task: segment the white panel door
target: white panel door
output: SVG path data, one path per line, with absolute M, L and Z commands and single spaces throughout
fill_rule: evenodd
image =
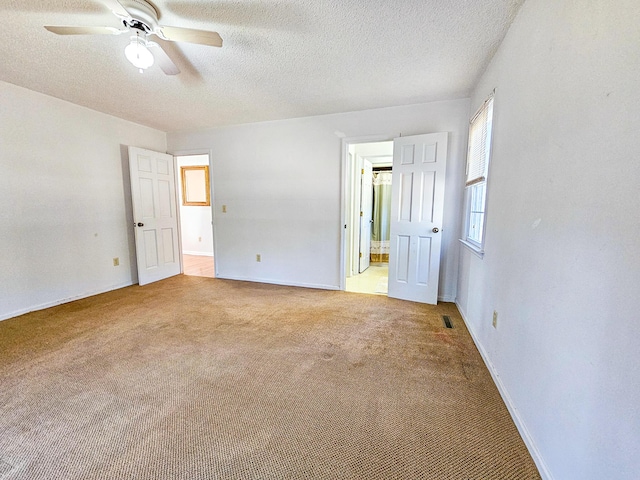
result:
M 178 237 L 178 229 L 176 195 L 173 156 L 135 147 L 129 147 L 129 159 L 138 274 L 139 285 L 143 285 L 176 275 L 181 273 Z
M 359 260 L 359 273 L 363 272 L 370 266 L 371 234 L 371 230 L 373 214 L 373 170 L 372 163 L 364 158 L 363 163 L 363 167 L 361 171 L 361 188 L 360 211 L 360 237 Z
M 390 297 L 437 305 L 444 196 L 448 137 L 448 133 L 435 133 L 394 139 L 393 173 L 388 294 Z

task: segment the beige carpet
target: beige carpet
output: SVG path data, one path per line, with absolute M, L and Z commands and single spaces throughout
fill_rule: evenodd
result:
M 305 479 L 537 479 L 539 475 L 454 305 L 427 306 L 375 296 L 180 276 L 144 287 L 135 286 L 0 322 L 0 479 Z M 450 315 L 455 329 L 444 330 L 441 315 Z

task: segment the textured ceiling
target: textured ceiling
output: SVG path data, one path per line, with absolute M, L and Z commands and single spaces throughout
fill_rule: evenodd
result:
M 220 48 L 173 42 L 167 46 L 182 74 L 166 77 L 156 65 L 141 75 L 123 56 L 128 36 L 57 36 L 45 30 L 43 25 L 99 25 L 120 27 L 119 21 L 100 0 L 0 0 L 0 79 L 21 86 L 164 131 L 174 131 L 443 100 L 466 96 L 497 48 L 523 0 L 220 0 L 158 0 L 153 2 L 160 12 L 160 24 L 218 31 L 225 42 Z

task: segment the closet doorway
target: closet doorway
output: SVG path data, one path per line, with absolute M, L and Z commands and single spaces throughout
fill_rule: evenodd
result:
M 345 225 L 347 242 L 345 260 L 346 281 L 345 290 L 351 292 L 385 295 L 388 293 L 388 276 L 393 149 L 393 141 L 348 144 L 346 199 Z

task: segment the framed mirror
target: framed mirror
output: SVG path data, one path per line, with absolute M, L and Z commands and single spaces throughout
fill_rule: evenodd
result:
M 183 166 L 181 169 L 182 195 L 182 205 L 187 206 L 210 206 L 209 166 Z

